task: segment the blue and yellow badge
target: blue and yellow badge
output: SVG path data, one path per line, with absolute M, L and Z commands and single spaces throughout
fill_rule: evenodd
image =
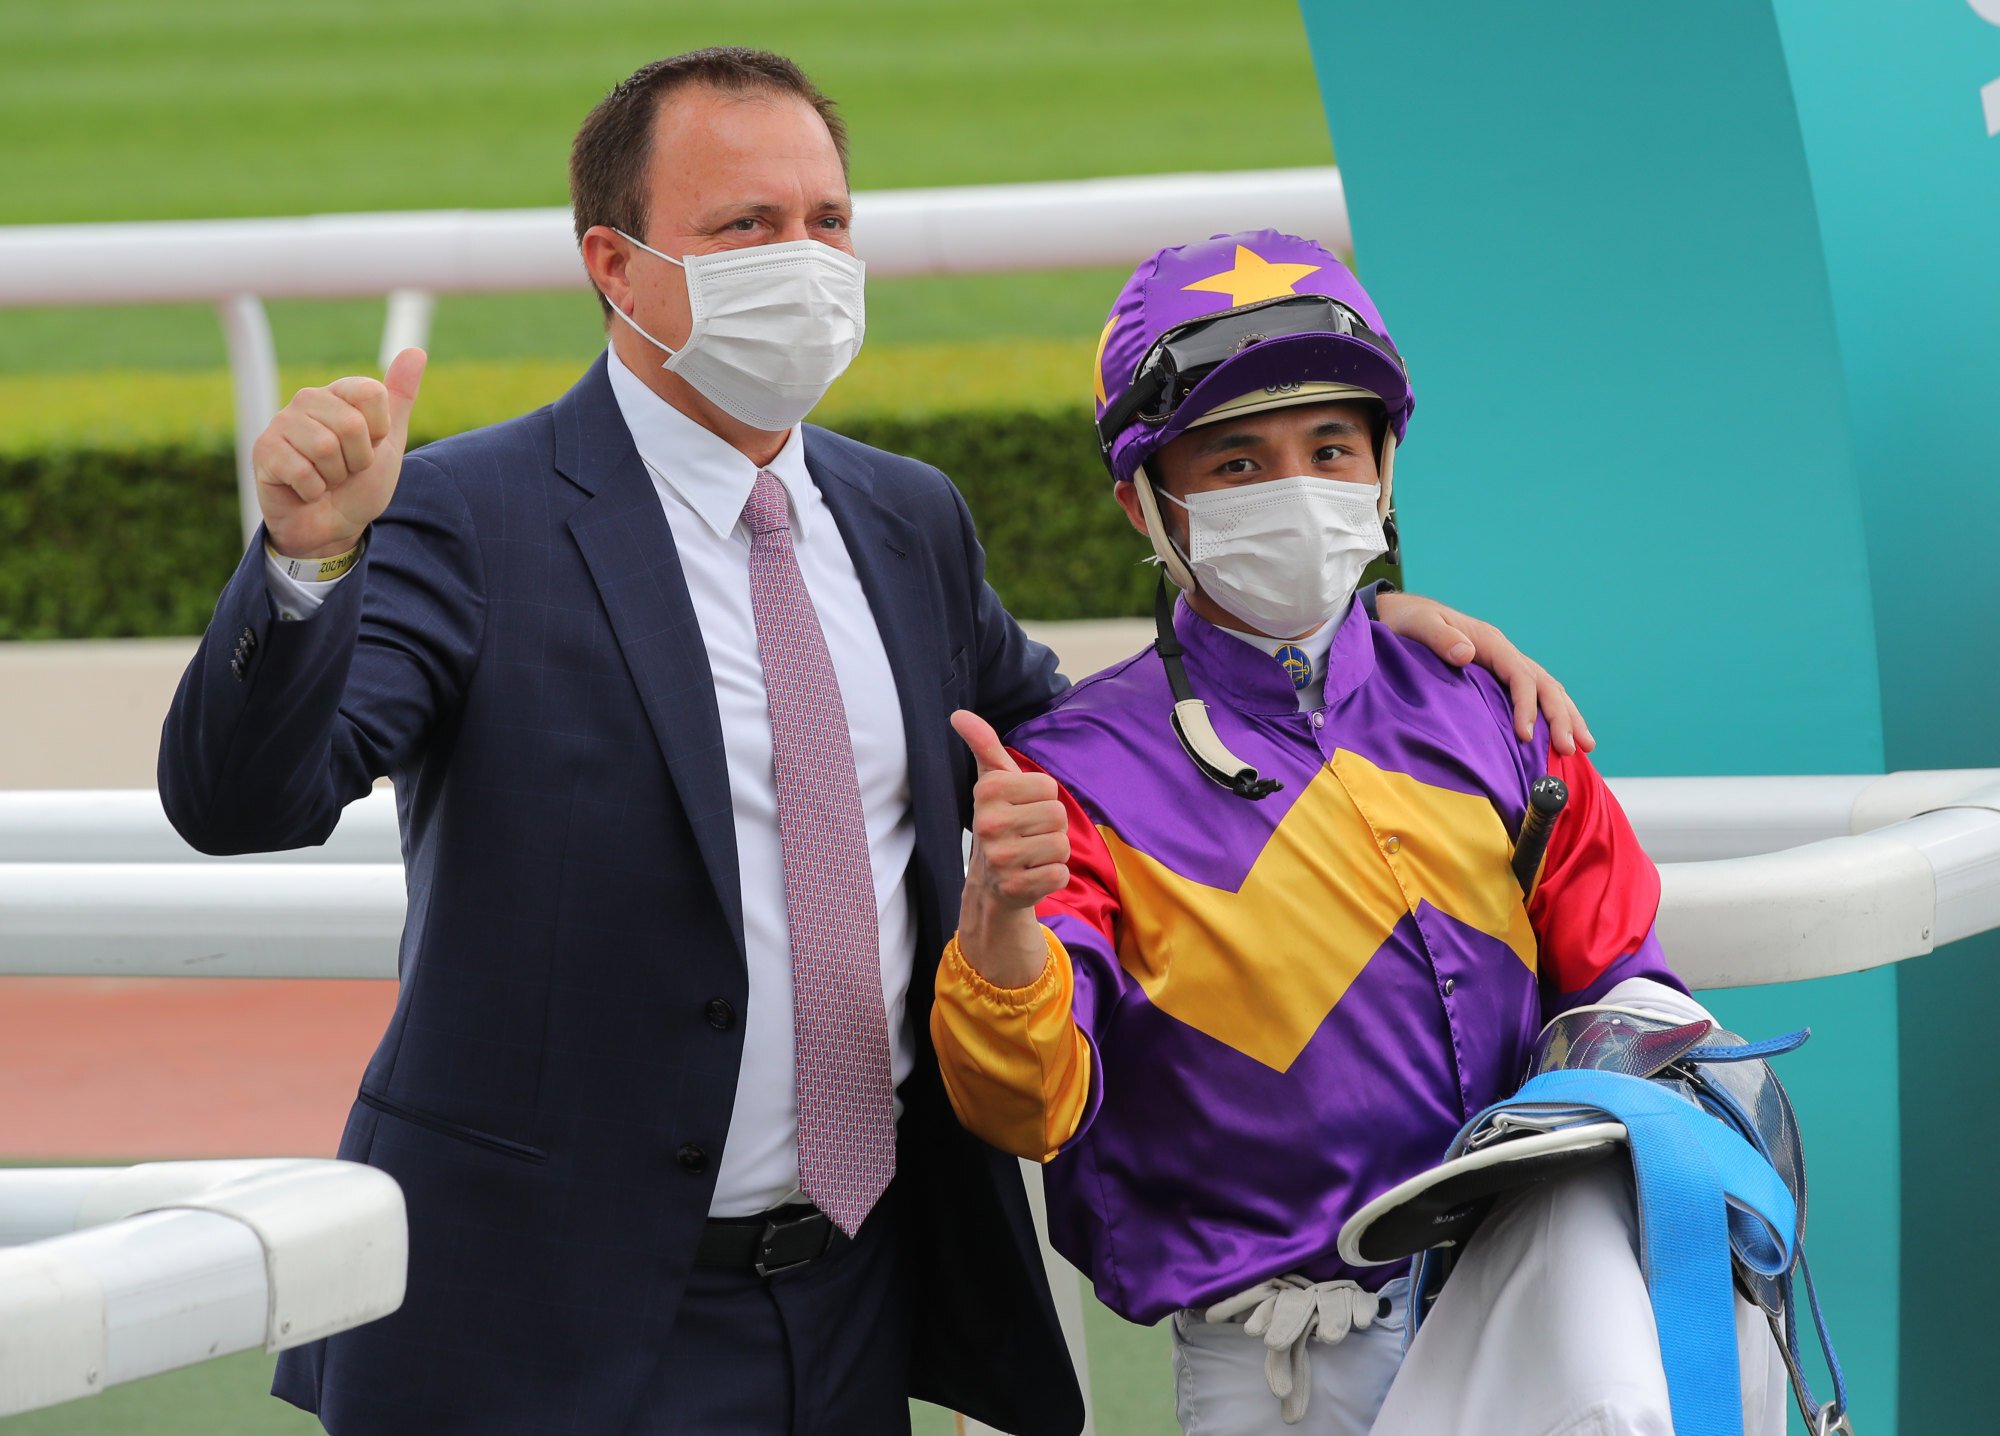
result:
M 1313 663 L 1309 655 L 1298 646 L 1288 644 L 1277 649 L 1273 656 L 1280 663 L 1296 690 L 1302 690 L 1309 685 L 1313 677 Z

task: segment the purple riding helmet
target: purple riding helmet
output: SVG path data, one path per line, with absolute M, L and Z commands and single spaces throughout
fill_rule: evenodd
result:
M 1267 229 L 1216 236 L 1206 241 L 1162 249 L 1140 264 L 1115 300 L 1098 344 L 1095 379 L 1096 414 L 1101 450 L 1115 480 L 1132 480 L 1150 455 L 1190 428 L 1229 415 L 1366 394 L 1383 403 L 1390 434 L 1401 441 L 1414 404 L 1406 369 L 1374 304 L 1349 269 L 1319 243 Z

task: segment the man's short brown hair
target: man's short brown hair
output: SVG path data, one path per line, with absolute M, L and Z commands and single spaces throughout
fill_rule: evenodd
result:
M 669 96 L 688 87 L 703 86 L 729 94 L 783 93 L 803 100 L 814 108 L 828 128 L 845 174 L 848 162 L 847 130 L 834 104 L 793 61 L 774 53 L 741 47 L 712 47 L 659 59 L 644 66 L 619 83 L 586 117 L 573 142 L 570 158 L 570 183 L 574 228 L 579 242 L 591 227 L 604 224 L 643 239 L 648 220 L 646 176 L 659 107 Z M 599 295 L 607 314 L 611 306 Z

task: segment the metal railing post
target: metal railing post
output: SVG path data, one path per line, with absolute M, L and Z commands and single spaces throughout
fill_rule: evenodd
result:
M 234 404 L 235 448 L 240 520 L 246 545 L 257 531 L 262 519 L 256 493 L 251 446 L 278 411 L 278 374 L 274 343 L 267 315 L 260 298 L 253 294 L 236 294 L 217 302 L 231 369 Z
M 400 288 L 389 292 L 378 361 L 379 368 L 385 373 L 396 354 L 409 347 L 427 347 L 436 305 L 435 295 L 422 289 Z

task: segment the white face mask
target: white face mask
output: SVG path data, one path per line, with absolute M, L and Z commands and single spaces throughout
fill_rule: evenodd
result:
M 669 356 L 664 365 L 728 415 L 769 433 L 786 430 L 806 417 L 859 351 L 865 330 L 864 266 L 861 260 L 816 240 L 767 244 L 675 259 L 618 230 L 613 230 L 643 250 L 685 270 L 692 323 L 688 338 L 677 351 L 658 341 L 622 310 L 613 309 L 630 327 Z
M 1188 512 L 1190 533 L 1187 562 L 1204 594 L 1255 630 L 1276 637 L 1298 636 L 1318 627 L 1346 604 L 1367 564 L 1386 550 L 1386 539 L 1376 510 L 1380 487 L 1300 476 L 1194 494 L 1187 502 L 1163 494 Z

